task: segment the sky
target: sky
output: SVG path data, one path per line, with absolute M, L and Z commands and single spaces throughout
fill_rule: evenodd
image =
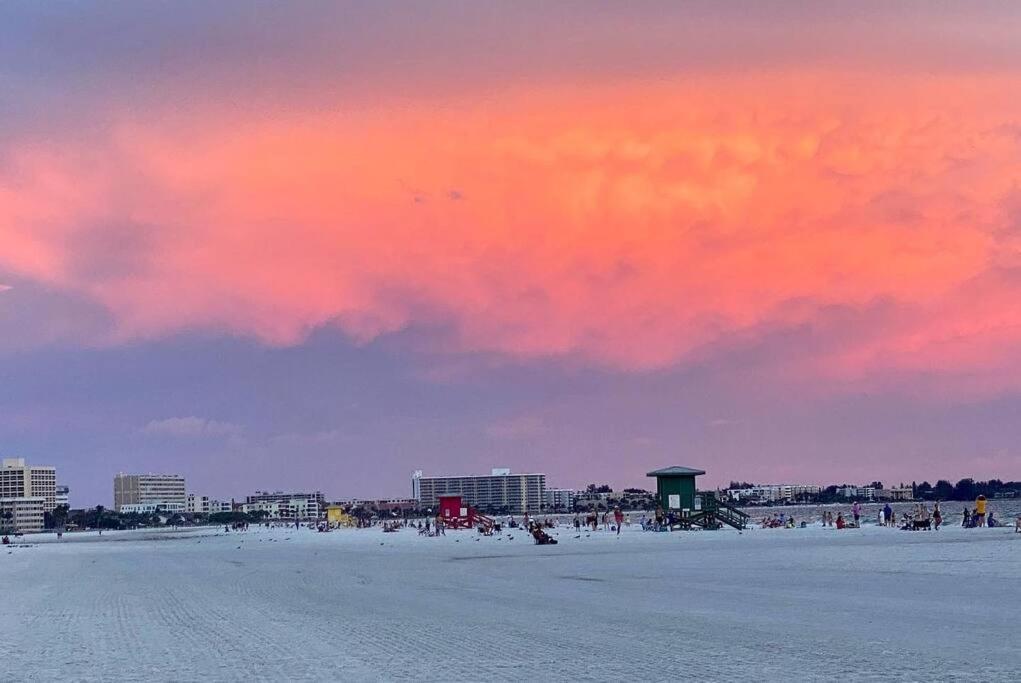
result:
M 731 481 L 827 483 L 1021 477 L 1021 43 L 1021 7 L 1012 2 L 485 3 L 227 2 L 57 3 L 11 2 L 0 5 L 0 454 L 55 466 L 75 505 L 110 504 L 115 472 L 181 472 L 192 492 L 230 499 L 258 489 L 322 489 L 330 498 L 408 496 L 411 474 L 487 473 L 493 466 L 547 473 L 550 486 L 649 486 L 645 471 L 674 463 L 705 469 L 704 487 Z

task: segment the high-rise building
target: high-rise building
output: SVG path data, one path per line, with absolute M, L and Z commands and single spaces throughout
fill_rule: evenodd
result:
M 131 505 L 155 503 L 169 505 L 167 509 L 182 510 L 186 508 L 186 498 L 185 481 L 182 476 L 170 474 L 126 474 L 120 473 L 114 477 L 114 509 L 120 513 L 122 505 Z
M 44 466 L 28 466 L 23 458 L 4 458 L 0 467 L 0 498 L 4 499 L 23 498 L 42 498 L 44 511 L 49 512 L 53 510 L 56 505 L 56 476 L 54 467 Z
M 65 485 L 56 485 L 55 490 L 55 506 L 65 505 L 70 509 L 69 494 L 69 487 Z
M 439 495 L 460 495 L 471 505 L 484 511 L 495 512 L 507 511 L 517 513 L 543 511 L 545 500 L 545 474 L 540 473 L 524 474 L 513 474 L 507 468 L 495 468 L 490 475 L 477 475 L 434 477 L 425 477 L 420 470 L 412 474 L 412 493 L 423 508 L 437 506 Z

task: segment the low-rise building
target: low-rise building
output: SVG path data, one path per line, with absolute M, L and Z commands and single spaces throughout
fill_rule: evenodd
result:
M 242 511 L 248 513 L 264 511 L 272 518 L 289 519 L 318 519 L 325 513 L 326 505 L 325 496 L 320 492 L 309 493 L 299 492 L 289 493 L 280 491 L 272 492 L 255 491 L 255 494 L 246 497 L 246 501 L 242 506 Z
M 232 504 L 229 502 L 222 502 L 207 496 L 192 493 L 187 495 L 186 504 L 186 512 L 192 514 L 212 514 L 232 511 Z
M 393 498 L 389 499 L 352 499 L 344 501 L 338 501 L 340 505 L 350 508 L 359 508 L 380 513 L 395 513 L 402 514 L 414 512 L 419 506 L 419 500 L 408 498 Z
M 561 488 L 545 489 L 545 506 L 548 511 L 557 512 L 568 512 L 573 511 L 577 491 L 573 489 Z
M 730 499 L 741 502 L 751 502 L 772 503 L 803 500 L 807 498 L 811 498 L 820 495 L 821 487 L 816 485 L 798 484 L 767 484 L 738 489 L 729 489 L 725 492 Z
M 913 500 L 913 491 L 911 487 L 897 487 L 886 489 L 874 489 L 874 498 L 878 500 L 899 501 L 908 501 Z
M 845 486 L 837 489 L 837 493 L 843 496 L 844 498 L 868 501 L 874 500 L 876 496 L 876 489 L 872 487 Z
M 187 512 L 185 503 L 175 502 L 155 502 L 151 503 L 144 503 L 122 504 L 118 512 L 122 514 L 132 514 L 183 513 Z
M 0 533 L 32 533 L 41 532 L 44 528 L 44 519 L 48 503 L 46 498 L 41 496 L 35 496 L 24 497 L 0 498 Z

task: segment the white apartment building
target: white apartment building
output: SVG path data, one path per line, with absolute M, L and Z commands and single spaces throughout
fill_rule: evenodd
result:
M 164 512 L 167 513 L 182 513 L 186 512 L 186 508 L 185 504 L 178 502 L 155 502 L 147 503 L 121 504 L 119 512 L 125 514 L 151 514 Z
M 577 493 L 574 489 L 561 489 L 546 489 L 544 494 L 546 509 L 550 511 L 572 511 Z
M 0 533 L 30 533 L 41 532 L 44 527 L 44 517 L 47 503 L 45 498 L 40 496 L 28 497 L 0 498 Z
M 229 512 L 233 509 L 231 503 L 219 501 L 206 496 L 191 493 L 187 495 L 185 512 L 195 514 L 211 514 L 223 512 Z
M 114 479 L 114 509 L 118 512 L 122 511 L 122 506 L 150 503 L 156 503 L 168 505 L 180 505 L 180 511 L 185 511 L 187 504 L 187 500 L 184 477 L 171 474 L 128 474 L 118 473 Z
M 56 476 L 54 467 L 44 466 L 33 466 L 27 465 L 24 458 L 4 458 L 0 467 L 0 498 L 43 498 L 44 512 L 51 512 L 56 505 Z
M 874 500 L 876 495 L 876 489 L 873 487 L 865 487 L 847 486 L 845 487 L 839 488 L 837 492 L 845 498 L 851 498 L 869 501 Z
M 794 484 L 769 484 L 765 485 L 757 485 L 750 488 L 740 489 L 728 489 L 727 493 L 730 498 L 740 501 L 756 500 L 764 502 L 778 502 L 796 500 L 801 497 L 818 495 L 821 491 L 821 487 L 816 485 Z
M 272 492 L 256 491 L 253 495 L 247 496 L 246 501 L 242 506 L 242 511 L 247 513 L 263 511 L 267 512 L 272 519 L 317 519 L 324 515 L 327 504 L 324 496 L 321 492 L 307 493 L 300 492 L 290 493 L 280 491 Z
M 506 510 L 516 513 L 541 511 L 545 504 L 545 474 L 540 473 L 526 474 L 513 474 L 507 468 L 495 468 L 490 475 L 479 475 L 432 477 L 425 477 L 420 469 L 412 474 L 412 487 L 413 497 L 420 501 L 420 505 L 427 508 L 436 506 L 440 495 L 459 495 L 471 505 L 482 510 Z

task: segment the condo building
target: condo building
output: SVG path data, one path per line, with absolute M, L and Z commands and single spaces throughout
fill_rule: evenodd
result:
M 299 492 L 290 493 L 281 491 L 273 492 L 256 491 L 253 495 L 247 496 L 245 503 L 241 506 L 242 511 L 247 513 L 258 512 L 266 512 L 269 517 L 276 519 L 317 519 L 325 514 L 327 504 L 324 495 L 320 492 L 309 493 Z
M 122 506 L 144 504 L 164 504 L 167 510 L 185 510 L 187 502 L 184 477 L 172 474 L 126 474 L 120 473 L 114 477 L 114 509 L 118 512 L 122 512 Z
M 0 499 L 31 498 L 43 498 L 43 511 L 51 512 L 56 505 L 56 473 L 54 467 L 44 466 L 33 466 L 27 465 L 24 458 L 4 458 L 0 467 Z
M 506 468 L 494 468 L 489 475 L 477 475 L 426 477 L 420 469 L 412 474 L 412 494 L 420 503 L 420 507 L 436 507 L 440 495 L 460 495 L 469 504 L 484 511 L 519 513 L 540 511 L 544 509 L 546 475 L 541 473 L 513 474 Z
M 13 533 L 30 533 L 41 532 L 44 527 L 44 520 L 46 499 L 42 497 L 27 497 L 0 498 L 0 533 L 6 534 Z

